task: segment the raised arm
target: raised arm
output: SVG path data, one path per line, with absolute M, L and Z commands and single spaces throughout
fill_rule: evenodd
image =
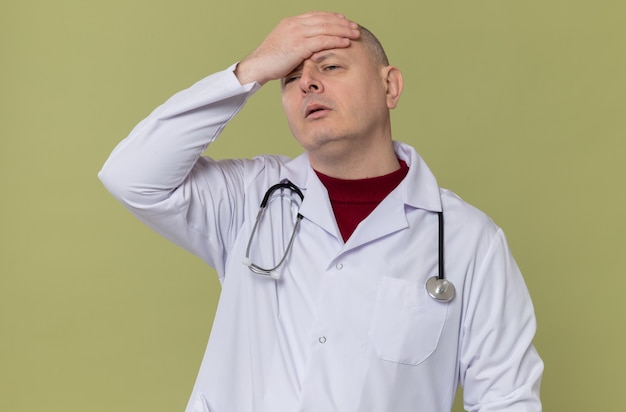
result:
M 221 249 L 226 249 L 241 220 L 241 201 L 243 197 L 241 161 L 217 162 L 200 157 L 206 148 L 220 134 L 227 122 L 234 117 L 255 90 L 268 81 L 281 78 L 314 53 L 327 48 L 346 47 L 359 36 L 357 25 L 334 13 L 313 12 L 283 20 L 250 55 L 229 69 L 212 75 L 173 96 L 134 128 L 128 137 L 115 148 L 98 175 L 108 190 L 141 220 L 166 237 L 201 257 L 214 267 L 221 264 L 215 260 Z M 208 252 L 208 241 L 216 248 L 217 252 Z
M 282 20 L 254 51 L 234 67 L 234 77 L 231 70 L 215 74 L 204 79 L 192 87 L 175 95 L 138 124 L 128 137 L 114 150 L 99 175 L 109 190 L 122 201 L 132 204 L 143 205 L 162 200 L 181 184 L 207 146 L 217 137 L 227 122 L 237 113 L 254 90 L 268 81 L 283 77 L 314 53 L 328 48 L 347 47 L 352 39 L 359 38 L 358 26 L 337 13 L 313 12 Z

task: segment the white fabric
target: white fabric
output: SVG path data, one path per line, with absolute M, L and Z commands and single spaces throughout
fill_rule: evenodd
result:
M 465 385 L 464 400 L 468 411 L 540 411 L 539 386 L 543 365 L 532 344 L 536 326 L 530 296 L 502 232 L 488 217 L 438 185 L 424 162 L 410 146 L 395 142 L 396 154 L 410 166 L 409 173 L 399 186 L 362 222 L 344 245 L 325 189 L 308 163 L 306 153 L 293 160 L 273 155 L 251 159 L 216 161 L 200 156 L 259 86 L 239 84 L 231 69 L 213 75 L 180 92 L 142 121 L 111 155 L 99 175 L 112 194 L 149 226 L 215 267 L 223 286 L 211 336 L 186 412 L 334 412 L 364 411 L 381 412 L 450 411 L 458 383 Z M 252 273 L 242 262 L 260 202 L 268 187 L 286 178 L 301 188 L 306 196 L 299 210 L 304 218 L 278 282 Z M 288 195 L 273 198 L 251 248 L 251 261 L 269 266 L 281 258 L 294 222 Z M 443 206 L 445 223 L 445 271 L 458 293 L 451 303 L 438 303 L 426 295 L 425 281 L 437 273 L 437 213 Z

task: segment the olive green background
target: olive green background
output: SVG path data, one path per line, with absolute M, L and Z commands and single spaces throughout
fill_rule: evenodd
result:
M 504 229 L 533 296 L 539 327 L 535 342 L 546 364 L 542 392 L 545 411 L 626 411 L 623 393 L 626 343 L 624 290 L 626 283 L 624 160 L 626 127 L 626 3 L 622 1 L 485 1 L 317 1 L 267 1 L 134 0 L 84 1 L 3 0 L 0 6 L 0 411 L 14 412 L 183 411 L 211 328 L 219 286 L 213 271 L 196 258 L 165 241 L 131 217 L 103 188 L 95 176 L 110 152 L 138 121 L 173 93 L 245 56 L 282 17 L 314 9 L 340 11 L 379 34 L 392 61 L 404 71 L 405 91 L 394 117 L 394 138 L 414 144 L 439 178 L 439 183 L 486 211 Z M 266 85 L 230 125 L 211 153 L 216 157 L 251 156 L 265 151 L 293 155 L 300 152 L 286 128 L 276 84 Z

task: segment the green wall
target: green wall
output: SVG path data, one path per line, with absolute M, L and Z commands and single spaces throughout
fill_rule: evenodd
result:
M 0 6 L 0 411 L 183 411 L 210 329 L 219 286 L 212 271 L 197 259 L 165 241 L 133 219 L 102 187 L 95 175 L 116 143 L 144 116 L 174 92 L 248 54 L 281 17 L 312 9 L 341 11 L 376 32 L 387 47 L 391 60 L 403 69 L 406 84 L 399 108 L 394 113 L 394 137 L 415 145 L 444 185 L 487 212 L 504 228 L 533 295 L 539 326 L 536 344 L 546 363 L 542 392 L 546 411 L 624 411 L 626 403 L 621 393 L 626 365 L 623 294 L 626 284 L 624 160 L 626 127 L 626 5 L 623 1 L 535 0 L 420 1 L 319 1 L 314 4 L 282 0 L 225 2 L 190 0 L 29 1 L 3 0 Z M 228 128 L 212 152 L 216 157 L 249 156 L 262 152 L 299 153 L 283 121 L 276 84 L 265 86 Z

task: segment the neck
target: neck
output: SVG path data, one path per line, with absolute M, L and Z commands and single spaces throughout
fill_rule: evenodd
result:
M 394 151 L 392 142 L 389 139 L 388 144 L 375 146 L 363 147 L 341 148 L 344 150 L 327 151 L 323 153 L 308 151 L 309 161 L 313 169 L 326 175 L 334 178 L 350 180 L 361 179 L 383 176 L 393 172 L 400 168 L 400 164 Z

